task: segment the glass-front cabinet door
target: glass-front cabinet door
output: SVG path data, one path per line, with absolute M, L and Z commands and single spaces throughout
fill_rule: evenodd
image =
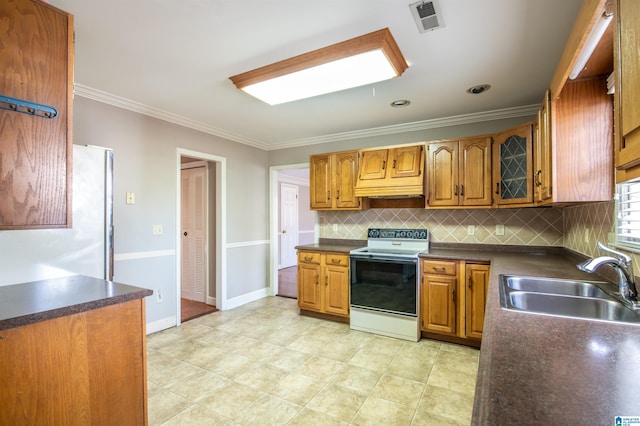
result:
M 532 122 L 497 134 L 494 141 L 494 192 L 497 205 L 529 204 L 533 202 L 532 155 L 533 144 L 532 131 Z

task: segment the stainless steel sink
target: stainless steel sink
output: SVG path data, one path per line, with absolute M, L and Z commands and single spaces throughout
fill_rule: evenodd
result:
M 632 323 L 640 324 L 640 313 L 629 308 L 622 303 L 613 295 L 603 290 L 599 285 L 607 285 L 607 283 L 532 277 L 500 275 L 500 298 L 502 307 L 509 310 L 570 318 L 577 318 L 601 321 Z
M 581 281 L 536 277 L 514 276 L 505 276 L 506 284 L 510 289 L 540 293 L 546 293 L 573 296 L 605 298 L 611 297 L 601 289 L 598 285 L 608 285 L 604 282 L 588 281 Z

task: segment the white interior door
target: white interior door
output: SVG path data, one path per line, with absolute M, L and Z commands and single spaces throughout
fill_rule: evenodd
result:
M 297 261 L 295 248 L 298 244 L 298 186 L 281 183 L 280 196 L 280 222 L 281 226 L 280 235 L 280 250 L 281 268 L 286 268 L 296 265 Z
M 206 167 L 195 167 L 181 170 L 181 254 L 181 298 L 202 302 L 206 302 L 206 255 L 205 251 L 206 243 Z

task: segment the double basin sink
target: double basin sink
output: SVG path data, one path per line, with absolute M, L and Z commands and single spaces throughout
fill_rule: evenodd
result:
M 571 318 L 577 318 L 602 321 L 619 322 L 640 324 L 640 313 L 628 308 L 609 291 L 604 290 L 613 285 L 606 282 L 592 281 L 584 281 L 537 277 L 505 275 L 501 275 L 499 284 L 501 306 L 506 309 L 511 310 Z

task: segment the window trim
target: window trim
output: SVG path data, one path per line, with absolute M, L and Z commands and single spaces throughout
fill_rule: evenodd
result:
M 614 217 L 614 246 L 631 252 L 640 253 L 640 179 L 636 179 L 616 184 L 615 202 Z M 629 241 L 623 237 L 622 227 L 626 225 L 628 233 L 630 221 L 634 222 L 637 228 L 632 236 L 628 237 L 637 241 Z M 633 219 L 626 219 L 626 223 L 621 223 L 623 211 L 628 211 L 627 216 L 634 214 Z M 633 200 L 628 199 L 630 195 L 635 195 Z M 633 185 L 633 189 L 629 190 L 630 185 Z M 630 207 L 628 204 L 632 204 Z

